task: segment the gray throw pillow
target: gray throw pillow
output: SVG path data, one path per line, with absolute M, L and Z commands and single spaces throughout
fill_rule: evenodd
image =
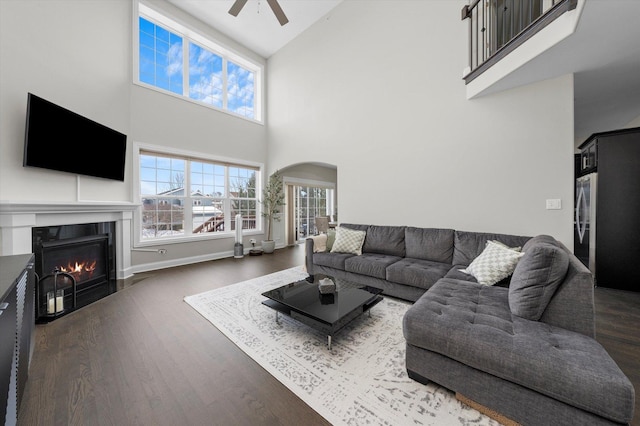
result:
M 567 272 L 569 263 L 569 257 L 566 251 L 559 247 L 546 243 L 529 246 L 517 265 L 512 276 L 508 294 L 509 306 L 512 313 L 523 318 L 536 321 L 540 319 L 557 288 L 564 278 Z

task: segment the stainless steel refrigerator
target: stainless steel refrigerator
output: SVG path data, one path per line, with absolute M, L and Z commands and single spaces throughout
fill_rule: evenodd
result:
M 640 292 L 640 127 L 594 134 L 580 146 L 582 160 L 578 166 L 581 172 L 576 179 L 576 191 L 574 253 L 592 271 L 597 286 Z
M 597 173 L 590 173 L 590 174 L 577 178 L 576 185 L 575 220 L 574 245 L 574 253 L 591 271 L 595 277 L 596 271 L 596 207 Z

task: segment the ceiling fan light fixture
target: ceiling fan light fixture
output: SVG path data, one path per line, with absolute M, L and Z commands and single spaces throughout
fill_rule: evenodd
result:
M 289 22 L 289 21 L 279 4 L 277 0 L 266 0 L 278 20 L 281 26 L 283 26 Z M 248 0 L 236 0 L 230 9 L 228 13 L 233 16 L 237 17 L 239 13 L 244 7 Z

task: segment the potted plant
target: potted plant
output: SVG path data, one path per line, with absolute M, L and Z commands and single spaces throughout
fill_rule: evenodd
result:
M 273 221 L 280 221 L 280 208 L 285 205 L 284 198 L 285 198 L 282 179 L 277 169 L 269 178 L 268 181 L 263 190 L 263 197 L 261 201 L 263 207 L 262 216 L 266 218 L 267 220 L 266 240 L 262 240 L 262 248 L 265 253 L 272 253 L 275 248 L 275 242 L 272 237 L 273 227 Z

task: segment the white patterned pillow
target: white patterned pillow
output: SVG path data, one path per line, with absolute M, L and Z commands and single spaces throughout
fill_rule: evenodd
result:
M 361 255 L 366 233 L 365 231 L 357 230 L 341 227 L 337 227 L 335 241 L 331 249 L 331 253 L 345 253 Z
M 521 247 L 510 247 L 503 243 L 497 240 L 489 240 L 493 243 L 500 245 L 505 248 L 507 249 L 514 250 L 514 251 L 519 252 L 521 251 Z
M 512 274 L 519 260 L 524 254 L 502 244 L 491 241 L 488 241 L 484 251 L 477 257 L 472 262 L 467 268 L 460 271 L 474 276 L 479 283 L 488 286 L 493 285 Z

